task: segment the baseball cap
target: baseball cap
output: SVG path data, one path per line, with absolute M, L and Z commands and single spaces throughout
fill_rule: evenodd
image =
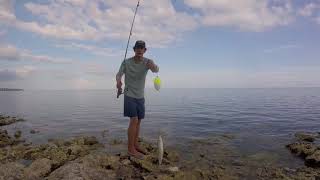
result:
M 144 41 L 140 40 L 136 41 L 136 42 L 133 48 L 135 49 L 136 48 L 146 48 L 146 43 Z

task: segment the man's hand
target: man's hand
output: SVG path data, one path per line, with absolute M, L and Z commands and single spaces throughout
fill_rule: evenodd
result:
M 154 64 L 153 60 L 148 60 L 146 65 L 148 69 L 149 69 L 153 72 L 158 72 L 158 68 L 156 64 L 155 66 L 155 62 Z
M 152 69 L 154 66 L 154 62 L 152 60 L 148 60 L 146 66 L 149 68 L 147 69 Z
M 117 89 L 122 89 L 122 82 L 121 81 L 117 81 Z
M 117 98 L 119 98 L 119 97 L 122 93 L 122 82 L 121 81 L 117 81 L 117 90 L 118 88 L 117 94 Z

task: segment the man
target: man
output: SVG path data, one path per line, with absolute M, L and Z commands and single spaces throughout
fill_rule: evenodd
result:
M 145 81 L 147 73 L 149 69 L 154 73 L 159 71 L 158 67 L 153 61 L 143 56 L 147 49 L 144 41 L 138 40 L 140 41 L 136 41 L 134 48 L 135 56 L 124 60 L 121 65 L 119 71 L 116 76 L 118 94 L 122 94 L 122 84 L 121 80 L 124 73 L 125 75 L 124 102 L 124 116 L 129 117 L 130 121 L 128 129 L 128 154 L 136 158 L 141 159 L 146 152 L 140 147 L 138 143 L 140 127 L 141 120 L 145 118 L 145 102 L 144 95 Z

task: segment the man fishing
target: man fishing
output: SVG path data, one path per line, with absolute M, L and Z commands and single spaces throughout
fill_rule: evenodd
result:
M 138 141 L 139 137 L 140 125 L 141 121 L 145 116 L 145 102 L 144 95 L 145 81 L 148 70 L 150 70 L 155 73 L 159 71 L 158 66 L 150 59 L 144 57 L 144 54 L 147 50 L 145 41 L 137 40 L 133 48 L 135 55 L 132 57 L 124 60 L 121 65 L 119 71 L 116 76 L 118 95 L 122 94 L 122 84 L 121 80 L 123 75 L 125 75 L 124 101 L 124 116 L 130 118 L 130 121 L 128 129 L 128 154 L 130 155 L 141 160 L 146 153 L 139 145 Z

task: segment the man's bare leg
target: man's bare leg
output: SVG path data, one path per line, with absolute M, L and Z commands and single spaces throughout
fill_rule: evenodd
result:
M 139 142 L 139 137 L 140 129 L 141 119 L 139 119 L 137 125 L 135 137 L 134 146 L 137 151 L 141 153 L 146 154 L 146 152 L 142 149 L 140 148 L 139 144 L 138 140 Z
M 134 145 L 135 143 L 135 139 L 137 128 L 138 122 L 139 122 L 137 117 L 132 117 L 134 118 L 130 118 L 130 122 L 128 130 L 128 152 L 131 154 L 141 156 L 141 153 L 140 153 L 136 150 Z

